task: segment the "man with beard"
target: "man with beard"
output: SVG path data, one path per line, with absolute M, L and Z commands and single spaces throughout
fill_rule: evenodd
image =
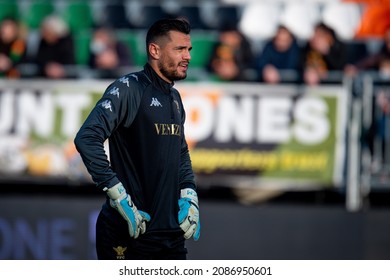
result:
M 98 259 L 186 259 L 187 251 L 184 241 L 192 237 L 197 240 L 200 234 L 198 199 L 192 166 L 184 133 L 185 113 L 179 92 L 173 87 L 174 81 L 185 79 L 191 56 L 190 24 L 182 19 L 162 19 L 155 22 L 148 31 L 146 37 L 146 47 L 148 60 L 142 71 L 127 74 L 110 84 L 76 135 L 75 144 L 87 168 L 98 188 L 106 192 L 107 198 L 101 209 L 96 226 L 96 246 Z M 109 143 L 110 162 L 107 157 L 104 148 L 104 143 L 107 138 Z

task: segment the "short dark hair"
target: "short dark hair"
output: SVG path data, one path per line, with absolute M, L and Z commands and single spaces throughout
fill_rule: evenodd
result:
M 319 22 L 315 25 L 315 29 L 319 29 L 324 31 L 328 33 L 328 34 L 332 36 L 333 39 L 337 39 L 337 35 L 334 29 L 328 25 L 323 22 Z
M 148 30 L 146 37 L 146 50 L 148 54 L 148 45 L 153 42 L 154 42 L 159 38 L 168 36 L 169 31 L 177 31 L 186 34 L 190 34 L 191 28 L 189 22 L 184 18 L 166 18 L 158 20 L 152 24 Z

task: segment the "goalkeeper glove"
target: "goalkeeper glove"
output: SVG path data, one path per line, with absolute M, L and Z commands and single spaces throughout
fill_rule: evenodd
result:
M 192 235 L 195 241 L 199 239 L 200 233 L 200 225 L 199 214 L 198 199 L 196 191 L 190 188 L 185 188 L 187 189 L 182 189 L 180 194 L 180 198 L 178 202 L 179 206 L 178 220 L 181 228 L 184 232 L 185 239 L 188 239 L 192 237 Z
M 110 205 L 117 210 L 126 221 L 128 225 L 128 228 L 130 236 L 136 239 L 141 234 L 145 233 L 146 229 L 146 222 L 150 221 L 150 215 L 147 213 L 137 209 L 137 208 L 133 203 L 129 194 L 127 194 L 126 190 L 121 182 L 108 189 L 105 190 L 110 199 Z

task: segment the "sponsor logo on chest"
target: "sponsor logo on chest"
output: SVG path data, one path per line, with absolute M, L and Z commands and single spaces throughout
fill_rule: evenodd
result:
M 169 124 L 155 123 L 154 126 L 155 126 L 155 130 L 157 135 L 166 136 L 172 135 L 173 136 L 181 136 L 181 125 L 177 124 Z

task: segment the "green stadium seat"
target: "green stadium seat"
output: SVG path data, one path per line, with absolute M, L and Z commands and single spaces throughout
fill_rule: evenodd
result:
M 147 57 L 145 47 L 144 38 L 141 38 L 140 34 L 134 31 L 121 29 L 120 30 L 116 30 L 115 35 L 118 40 L 125 43 L 129 48 L 132 58 L 133 61 L 136 66 L 142 66 L 146 63 Z
M 217 42 L 218 38 L 216 34 L 212 32 L 208 33 L 201 32 L 199 33 L 191 33 L 192 48 L 191 55 L 191 63 L 190 67 L 203 68 L 207 66 L 214 44 Z
M 19 10 L 18 3 L 14 1 L 15 2 L 7 1 L 3 1 L 0 1 L 0 21 L 4 19 L 5 18 L 10 17 L 15 19 L 19 19 Z
M 89 29 L 85 29 L 74 33 L 73 35 L 74 37 L 75 52 L 76 62 L 77 65 L 88 65 L 88 63 L 90 52 L 90 44 L 92 36 L 92 31 Z
M 50 1 L 40 0 L 36 0 L 38 1 L 31 2 L 26 15 L 24 18 L 24 20 L 27 26 L 31 29 L 35 29 L 39 28 L 42 21 L 45 17 L 55 12 L 55 8 L 53 3 Z
M 68 24 L 72 32 L 76 32 L 82 29 L 86 29 L 94 27 L 94 20 L 93 16 L 92 9 L 88 1 L 69 1 L 71 2 L 66 2 L 66 6 L 64 7 L 63 18 Z

